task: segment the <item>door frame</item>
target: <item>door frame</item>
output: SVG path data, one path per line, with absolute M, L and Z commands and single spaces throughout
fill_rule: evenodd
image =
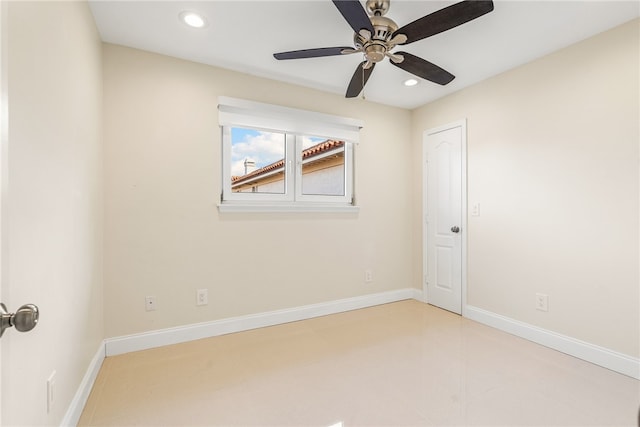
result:
M 461 316 L 466 318 L 467 296 L 467 229 L 468 225 L 467 204 L 468 195 L 467 190 L 467 119 L 465 118 L 447 124 L 423 131 L 422 145 L 422 215 L 421 219 L 422 231 L 422 249 L 423 253 L 422 262 L 422 281 L 423 301 L 428 303 L 428 291 L 427 287 L 428 271 L 428 252 L 427 248 L 428 240 L 427 229 L 426 225 L 428 216 L 427 196 L 428 188 L 427 184 L 428 172 L 427 153 L 428 149 L 427 144 L 427 139 L 430 135 L 457 127 L 461 127 L 461 199 L 461 223 L 460 227 L 461 247 Z
M 8 282 L 7 259 L 8 255 L 7 230 L 7 202 L 8 168 L 7 156 L 8 152 L 8 140 L 9 136 L 8 129 L 9 122 L 8 117 L 8 67 L 7 63 L 8 51 L 8 2 L 4 1 L 0 1 L 0 302 L 4 302 L 2 300 L 3 290 L 7 290 Z M 3 389 L 6 385 L 2 367 L 2 354 L 6 345 L 0 346 L 0 425 L 3 424 L 2 406 L 3 400 Z M 5 298 L 9 292 L 4 292 Z

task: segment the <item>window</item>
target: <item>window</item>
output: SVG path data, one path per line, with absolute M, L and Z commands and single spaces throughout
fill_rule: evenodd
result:
M 340 140 L 309 137 L 302 137 L 299 146 L 301 152 L 295 156 L 301 163 L 301 167 L 297 171 L 299 178 L 300 190 L 296 193 L 302 198 L 308 198 L 312 200 L 322 200 L 327 197 L 340 197 L 348 195 L 346 173 L 347 173 L 346 160 L 351 158 L 351 152 L 346 150 L 346 143 Z
M 356 209 L 353 202 L 353 145 L 358 142 L 360 121 L 230 98 L 220 97 L 219 118 L 222 131 L 222 155 L 223 187 L 219 210 L 224 211 L 277 211 L 304 210 L 339 211 Z
M 286 134 L 277 132 L 261 131 L 246 128 L 230 127 L 230 137 L 224 129 L 223 139 L 230 139 L 231 168 L 230 173 L 225 179 L 230 178 L 231 193 L 242 193 L 243 197 L 234 197 L 238 199 L 250 199 L 255 196 L 246 197 L 243 193 L 254 193 L 278 195 L 286 194 L 287 177 L 286 172 L 286 164 L 288 160 L 287 151 Z

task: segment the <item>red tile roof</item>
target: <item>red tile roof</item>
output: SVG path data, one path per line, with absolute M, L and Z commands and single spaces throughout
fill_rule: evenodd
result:
M 344 146 L 344 141 L 332 140 L 326 140 L 302 151 L 302 159 L 308 159 L 326 152 Z M 284 158 L 273 163 L 241 176 L 231 176 L 232 185 L 233 184 L 248 180 L 264 174 L 268 172 L 277 170 L 284 167 Z

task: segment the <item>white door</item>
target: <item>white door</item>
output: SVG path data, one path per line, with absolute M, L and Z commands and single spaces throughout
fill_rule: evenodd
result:
M 424 265 L 424 289 L 428 303 L 462 315 L 463 299 L 463 274 L 466 225 L 463 214 L 466 210 L 466 121 L 463 120 L 449 125 L 426 131 L 423 138 L 424 166 Z

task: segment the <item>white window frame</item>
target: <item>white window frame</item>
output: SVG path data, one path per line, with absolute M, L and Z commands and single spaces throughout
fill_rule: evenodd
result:
M 223 191 L 221 199 L 221 204 L 226 202 L 230 203 L 237 202 L 259 202 L 263 203 L 274 202 L 293 202 L 295 193 L 294 188 L 294 170 L 293 165 L 295 157 L 295 135 L 284 134 L 285 140 L 285 173 L 284 194 L 270 193 L 238 193 L 232 191 L 231 172 L 231 130 L 232 126 L 224 126 L 222 129 L 222 149 Z
M 292 211 L 331 212 L 351 212 L 359 210 L 354 202 L 354 161 L 354 144 L 359 143 L 359 131 L 362 127 L 362 122 L 358 120 L 301 110 L 226 97 L 219 97 L 219 121 L 222 131 L 222 186 L 221 199 L 218 205 L 220 212 L 288 212 Z M 285 135 L 285 194 L 257 193 L 235 193 L 231 191 L 231 127 L 239 127 L 281 133 Z M 345 182 L 344 195 L 337 196 L 323 195 L 302 195 L 302 140 L 304 136 L 320 137 L 345 141 L 344 148 Z
M 303 149 L 302 141 L 296 144 L 295 157 L 297 164 L 295 170 L 295 200 L 303 202 L 328 203 L 340 203 L 347 204 L 352 203 L 353 199 L 353 143 L 344 143 L 344 177 L 345 179 L 343 191 L 343 195 L 306 195 L 302 193 L 303 177 L 303 162 L 302 155 Z

